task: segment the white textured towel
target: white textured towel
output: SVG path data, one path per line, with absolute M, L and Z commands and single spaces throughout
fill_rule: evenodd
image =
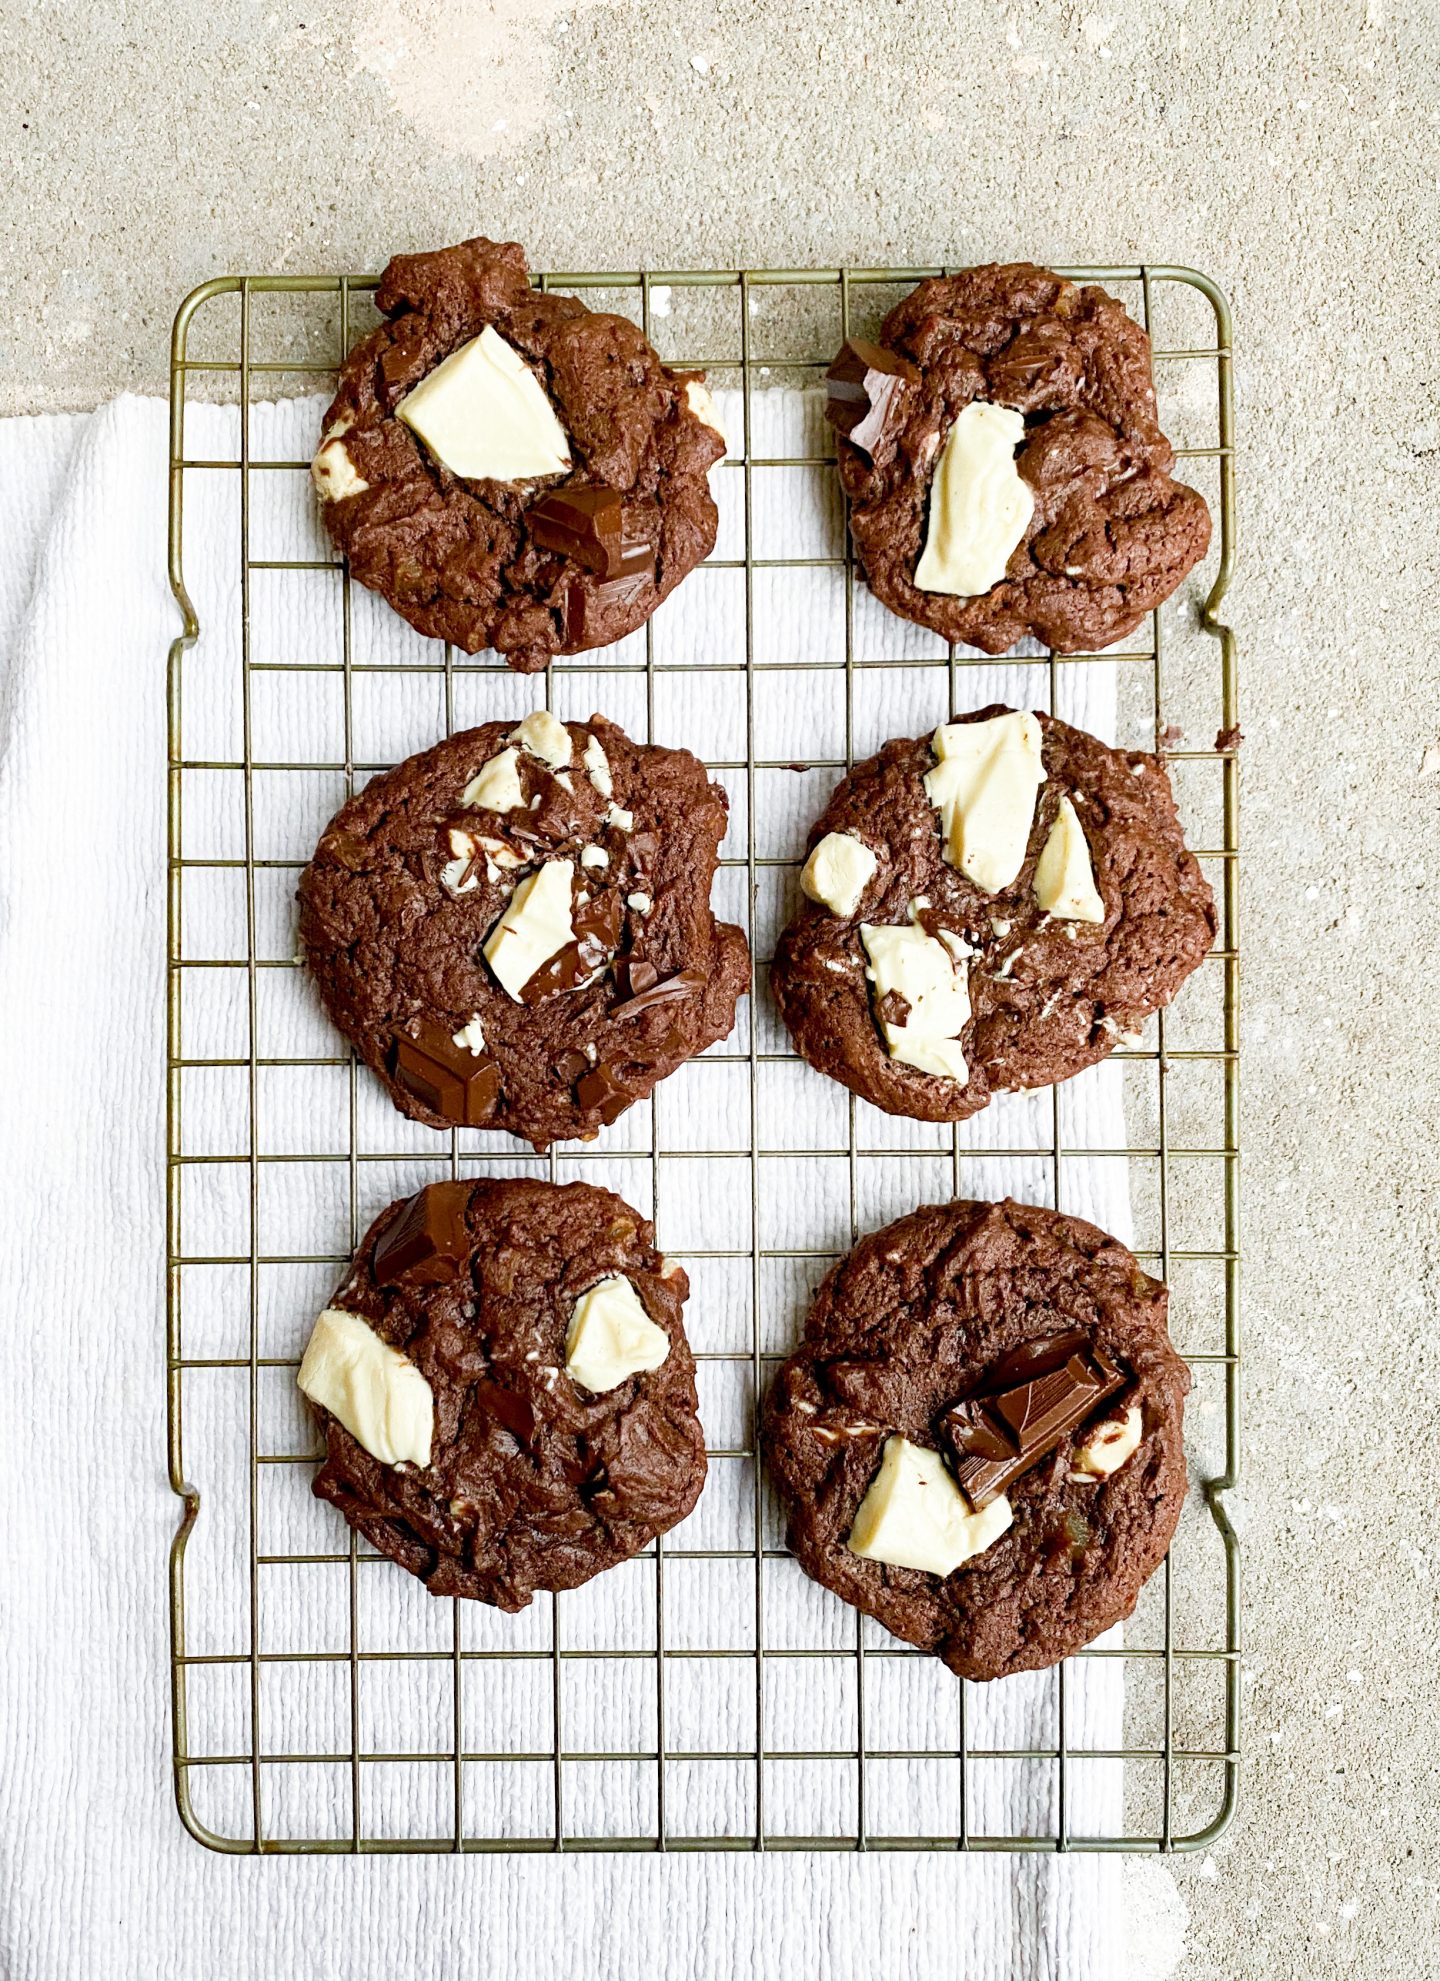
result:
M 6 1165 L 5 1377 L 0 1400 L 0 1970 L 12 1981 L 76 1977 L 538 1975 L 571 1970 L 594 1977 L 905 1976 L 1107 1981 L 1123 1971 L 1116 1860 L 927 1853 L 317 1859 L 224 1857 L 183 1833 L 171 1793 L 166 1555 L 179 1510 L 166 1481 L 162 1218 L 165 839 L 165 653 L 177 619 L 164 579 L 166 408 L 130 398 L 83 419 L 0 423 L 0 996 L 8 1047 L 0 1110 Z M 206 632 L 186 666 L 185 749 L 191 756 L 234 755 L 238 566 L 233 475 L 188 491 L 187 572 Z M 241 1530 L 223 1531 L 231 1476 L 197 1412 L 192 1470 L 208 1500 L 196 1531 L 191 1630 L 223 1632 Z M 256 691 L 257 756 L 333 756 L 325 675 L 310 699 L 279 674 Z M 732 758 L 734 708 L 716 699 L 740 676 L 666 675 L 656 734 Z M 865 675 L 855 711 L 855 751 L 934 718 L 944 673 L 911 676 Z M 757 690 L 756 722 L 797 741 L 761 754 L 831 755 L 833 708 L 808 703 L 804 674 L 774 673 Z M 356 758 L 380 762 L 433 739 L 444 716 L 422 692 L 354 709 Z M 251 598 L 255 647 L 315 651 L 335 633 L 324 606 L 277 581 Z M 695 578 L 656 621 L 666 654 L 703 658 L 726 640 L 722 590 Z M 827 599 L 793 590 L 757 598 L 757 638 L 800 658 L 831 637 Z M 992 1175 L 982 1153 L 1027 1132 L 1047 1141 L 1049 1099 L 1017 1098 L 972 1136 L 967 1188 L 1027 1191 L 1014 1165 Z M 948 1156 L 873 1166 L 859 1209 L 865 1227 L 946 1186 Z M 1119 1663 L 1072 1668 L 1070 1739 L 1119 1744 Z M 1066 1090 L 1072 1146 L 1121 1146 L 1118 1075 L 1101 1068 Z M 1124 1164 L 1070 1160 L 1064 1205 L 1128 1235 Z M 972 1694 L 971 1742 L 1012 1745 L 1034 1724 L 1034 1700 L 1019 1681 Z M 705 1218 L 732 1215 L 713 1176 L 690 1202 L 662 1178 L 661 1243 L 723 1244 Z M 264 822 L 279 848 L 308 850 L 335 795 L 321 775 L 305 793 L 294 780 Z M 297 480 L 293 499 L 267 501 L 261 559 L 311 555 L 315 528 Z M 254 413 L 256 454 L 304 454 L 314 409 L 292 405 Z M 1118 1768 L 1094 1763 L 1088 1783 L 1071 1782 L 1073 1831 L 1117 1822 Z M 560 712 L 635 718 L 599 656 L 594 676 L 566 678 Z M 345 1250 L 350 1216 L 295 1185 L 305 1250 Z M 538 684 L 479 676 L 455 723 L 535 702 Z M 1111 669 L 1087 667 L 1066 715 L 1104 733 L 1114 718 Z M 187 1097 L 187 1131 L 219 1149 L 235 1100 L 222 1083 Z M 212 855 L 231 826 L 226 795 L 191 782 L 185 832 L 212 833 Z M 189 452 L 225 455 L 234 415 L 191 409 Z M 850 1215 L 819 1192 L 803 1208 L 806 1245 L 840 1236 Z M 1024 1792 L 976 1788 L 975 1825 L 1034 1812 Z M 766 826 L 794 838 L 826 780 L 795 778 L 792 810 Z M 354 634 L 402 644 L 406 629 L 362 598 Z M 362 1184 L 361 1224 L 406 1180 L 381 1164 Z M 276 1354 L 298 1353 L 310 1315 L 299 1302 L 276 1319 Z M 202 903 L 207 944 L 234 942 L 233 902 Z M 384 1148 L 424 1152 L 427 1137 L 383 1112 Z M 683 1133 L 686 1073 L 661 1094 L 668 1137 Z M 299 1001 L 274 1013 L 279 1036 L 302 1039 L 314 1016 Z M 193 1018 L 221 1040 L 231 1019 L 220 996 Z M 284 1467 L 280 1489 L 311 1509 L 303 1467 Z M 697 1266 L 691 1327 L 703 1332 L 707 1285 Z M 209 1787 L 215 1828 L 245 1816 Z M 232 1318 L 222 1295 L 205 1324 L 220 1330 L 219 1354 Z M 293 1131 L 279 1095 L 266 1116 L 277 1138 Z M 804 1106 L 824 1113 L 827 1084 L 811 1078 Z M 621 1156 L 606 1179 L 640 1199 Z M 196 1192 L 196 1226 L 227 1213 Z M 718 1586 L 695 1609 L 717 1617 L 725 1598 Z M 806 513 L 782 495 L 775 527 Z M 272 940 L 290 941 L 280 906 Z M 906 1131 L 872 1116 L 876 1136 Z M 899 656 L 910 633 L 889 621 Z

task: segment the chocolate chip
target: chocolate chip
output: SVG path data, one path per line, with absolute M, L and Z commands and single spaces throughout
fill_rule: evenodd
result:
M 342 829 L 335 829 L 323 834 L 316 854 L 326 854 L 352 873 L 362 872 L 369 863 L 369 849 L 365 840 Z
M 520 1442 L 529 1443 L 535 1428 L 535 1413 L 530 1403 L 520 1395 L 491 1380 L 480 1380 L 473 1385 L 472 1397 Z

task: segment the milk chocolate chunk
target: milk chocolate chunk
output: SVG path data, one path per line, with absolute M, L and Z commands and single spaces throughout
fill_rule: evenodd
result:
M 905 384 L 919 381 L 920 374 L 916 366 L 898 354 L 862 339 L 848 338 L 826 374 L 827 396 L 825 415 L 830 424 L 849 439 L 852 444 L 873 456 L 890 420 L 897 395 Z
M 955 1453 L 955 1477 L 977 1511 L 1050 1452 L 1126 1380 L 1102 1350 L 1078 1348 L 1050 1366 L 1031 1369 L 1024 1381 L 990 1394 L 964 1399 L 943 1414 L 940 1428 Z M 1035 1345 L 1032 1353 L 1038 1361 L 1055 1355 L 1057 1338 Z
M 377 1241 L 373 1257 L 373 1274 L 378 1285 L 394 1285 L 405 1279 L 415 1284 L 438 1285 L 454 1279 L 468 1262 L 471 1248 L 465 1213 L 473 1190 L 469 1182 L 448 1182 L 429 1185 L 412 1196 Z
M 580 484 L 550 491 L 530 508 L 527 517 L 531 535 L 537 546 L 565 554 L 606 578 L 620 575 L 622 555 L 623 505 L 619 491 L 609 487 Z
M 456 1125 L 483 1126 L 489 1118 L 500 1093 L 500 1071 L 494 1060 L 474 1055 L 465 1047 L 458 1047 L 444 1026 L 428 1020 L 420 1021 L 415 1036 L 397 1032 L 392 1045 L 392 1075 L 397 1084 L 430 1109 Z
M 619 939 L 623 923 L 623 905 L 618 890 L 609 890 L 573 907 L 570 921 L 575 939 L 546 960 L 522 986 L 520 1001 L 528 1005 L 554 994 L 572 991 L 589 982 L 608 960 Z

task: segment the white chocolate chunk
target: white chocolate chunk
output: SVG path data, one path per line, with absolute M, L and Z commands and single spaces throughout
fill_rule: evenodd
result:
M 546 475 L 566 469 L 571 465 L 568 440 L 543 386 L 518 353 L 489 325 L 476 337 L 458 348 L 401 400 L 395 413 L 452 472 L 467 479 L 513 480 Z
M 605 850 L 597 845 L 587 844 L 581 848 L 580 863 L 583 869 L 594 870 L 608 868 L 609 857 Z
M 477 807 L 496 812 L 505 812 L 523 807 L 525 802 L 518 774 L 519 752 L 513 745 L 486 762 L 463 790 L 461 801 L 465 807 Z
M 613 802 L 608 806 L 605 818 L 605 823 L 615 829 L 627 833 L 634 829 L 634 818 L 632 812 Z
M 547 863 L 519 884 L 484 946 L 485 959 L 510 998 L 520 1003 L 523 986 L 548 959 L 574 940 L 571 909 L 574 863 L 566 859 Z
M 994 893 L 1012 884 L 1023 865 L 1039 786 L 1044 780 L 1041 727 L 1033 713 L 1010 711 L 982 722 L 945 724 L 936 729 L 931 743 L 939 762 L 924 778 L 926 794 L 939 813 L 946 861 L 987 892 Z
M 334 1415 L 371 1455 L 386 1465 L 408 1462 L 424 1468 L 430 1461 L 434 1414 L 432 1390 L 422 1373 L 407 1357 L 383 1341 L 362 1317 L 337 1308 L 327 1308 L 318 1316 L 296 1379 L 301 1392 Z
M 480 1014 L 477 1013 L 458 1031 L 452 1037 L 452 1043 L 476 1056 L 481 1055 L 485 1048 L 485 1039 Z
M 1073 1463 L 1076 1471 L 1084 1475 L 1108 1476 L 1119 1470 L 1135 1452 L 1141 1440 L 1144 1416 L 1139 1405 L 1133 1405 L 1126 1410 L 1123 1416 L 1104 1419 L 1092 1428 L 1084 1445 L 1076 1450 Z
M 876 871 L 878 862 L 873 851 L 852 834 L 831 832 L 824 835 L 812 851 L 801 873 L 801 888 L 810 899 L 830 908 L 837 915 L 848 917 L 855 915 L 866 887 Z
M 717 434 L 728 451 L 728 439 L 720 422 L 712 395 L 702 382 L 693 379 L 687 381 L 684 388 L 687 407 L 698 420 Z
M 613 797 L 614 787 L 608 757 L 598 738 L 593 735 L 588 736 L 583 755 L 583 762 L 592 784 L 600 796 L 608 800 Z
M 491 836 L 481 834 L 476 836 L 478 845 L 485 852 L 487 863 L 487 878 L 497 879 L 501 869 L 514 869 L 525 864 L 524 856 L 506 843 Z
M 652 905 L 651 897 L 642 891 L 637 890 L 626 895 L 626 905 L 633 911 L 644 916 L 650 912 Z
M 470 860 L 463 858 L 457 858 L 445 864 L 441 872 L 441 884 L 451 896 L 456 898 L 475 890 L 479 884 L 479 878 L 470 868 Z
M 1033 885 L 1037 904 L 1044 911 L 1062 919 L 1098 924 L 1105 920 L 1105 905 L 1095 885 L 1091 859 L 1083 828 L 1068 796 L 1061 797 L 1057 814 L 1036 866 Z
M 859 1506 L 846 1545 L 857 1556 L 944 1577 L 992 1545 L 1012 1524 L 1012 1509 L 1004 1494 L 974 1513 L 950 1475 L 939 1453 L 916 1445 L 902 1436 L 892 1435 L 886 1440 L 881 1466 Z
M 477 843 L 467 834 L 452 827 L 448 836 L 453 858 L 441 869 L 441 884 L 455 898 L 479 887 L 479 876 L 472 870 Z
M 369 483 L 359 475 L 343 442 L 337 438 L 326 437 L 311 463 L 312 480 L 322 500 L 332 502 L 344 500 L 368 489 Z
M 946 436 L 932 482 L 926 539 L 915 573 L 916 587 L 931 593 L 971 597 L 985 593 L 1004 577 L 1009 558 L 1024 536 L 1033 514 L 1034 496 L 1015 466 L 1015 450 L 1024 437 L 1024 416 L 1013 409 L 978 401 L 964 407 Z
M 517 744 L 558 772 L 571 763 L 573 754 L 570 736 L 562 723 L 546 709 L 528 714 L 506 740 L 513 744 Z
M 923 1072 L 967 1083 L 970 1076 L 960 1036 L 970 1016 L 968 977 L 962 965 L 971 952 L 965 943 L 947 931 L 943 942 L 916 925 L 889 926 L 862 923 L 860 934 L 870 964 L 867 970 L 877 1002 L 892 991 L 906 999 L 909 1009 L 904 1025 L 880 1025 L 890 1056 Z
M 671 1347 L 668 1335 L 649 1318 L 631 1282 L 622 1275 L 611 1275 L 595 1284 L 576 1301 L 567 1333 L 565 1370 L 577 1384 L 597 1395 L 613 1388 L 633 1374 L 658 1368 L 667 1358 Z

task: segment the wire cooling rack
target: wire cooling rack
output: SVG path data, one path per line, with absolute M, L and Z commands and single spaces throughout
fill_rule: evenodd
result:
M 340 800 L 383 764 L 451 728 L 535 705 L 539 686 L 415 636 L 352 584 L 310 519 L 297 539 L 269 527 L 273 511 L 308 506 L 307 442 L 276 459 L 261 443 L 259 401 L 328 389 L 339 358 L 373 321 L 374 277 L 251 276 L 210 281 L 180 306 L 172 349 L 170 579 L 185 622 L 169 660 L 167 1355 L 170 1482 L 185 1506 L 170 1559 L 175 1786 L 182 1821 L 208 1847 L 231 1852 L 762 1849 L 1185 1850 L 1211 1843 L 1234 1813 L 1239 1759 L 1239 1558 L 1223 1496 L 1238 1478 L 1238 696 L 1233 636 L 1218 616 L 1233 567 L 1234 491 L 1230 311 L 1213 281 L 1190 270 L 1151 266 L 1065 270 L 1107 284 L 1152 331 L 1162 421 L 1218 524 L 1204 570 L 1117 653 L 1014 659 L 1017 702 L 1061 711 L 1077 669 L 1114 667 L 1119 742 L 1165 751 L 1186 825 L 1220 905 L 1219 942 L 1173 1006 L 1113 1056 L 1124 1094 L 1124 1145 L 1091 1150 L 1066 1137 L 1063 1088 L 1040 1095 L 1039 1132 L 1006 1129 L 1005 1096 L 972 1125 L 889 1124 L 835 1089 L 839 1128 L 798 1149 L 773 1130 L 797 1063 L 764 1000 L 764 962 L 814 811 L 855 756 L 971 705 L 966 671 L 995 664 L 890 620 L 854 579 L 816 387 L 843 334 L 865 331 L 930 268 L 553 274 L 538 282 L 634 316 L 671 363 L 702 367 L 739 416 L 717 487 L 725 522 L 715 556 L 681 588 L 723 584 L 733 617 L 706 654 L 668 652 L 662 616 L 610 653 L 555 661 L 545 698 L 572 717 L 598 705 L 638 732 L 695 746 L 731 791 L 733 818 L 719 905 L 750 927 L 759 987 L 728 1042 L 695 1065 L 731 1083 L 730 1133 L 704 1149 L 663 1090 L 596 1145 L 532 1161 L 503 1138 L 414 1130 L 368 1092 L 368 1077 L 323 1027 L 268 1031 L 275 999 L 304 991 L 285 908 L 309 845 Z M 987 1710 L 1003 1688 L 971 1688 L 798 1578 L 754 1460 L 757 1403 L 820 1275 L 857 1233 L 917 1201 L 961 1194 L 977 1160 L 1015 1163 L 1016 1194 L 1067 1206 L 1066 1177 L 1105 1157 L 1124 1162 L 1140 1258 L 1172 1288 L 1172 1331 L 1195 1376 L 1186 1430 L 1195 1487 L 1170 1554 L 1123 1634 L 1030 1679 L 1018 1714 Z M 308 1325 L 376 1209 L 429 1177 L 480 1170 L 603 1177 L 658 1218 L 658 1241 L 687 1264 L 712 1474 L 698 1515 L 625 1568 L 513 1618 L 430 1596 L 310 1499 L 315 1433 L 287 1401 Z M 766 637 L 769 606 L 798 571 L 829 588 L 834 620 L 804 658 L 775 652 Z M 274 754 L 261 710 L 278 687 L 330 693 L 334 746 Z M 739 1178 L 733 1227 L 687 1237 L 666 1227 L 676 1165 L 697 1162 L 718 1201 Z M 230 521 L 216 601 L 192 605 L 185 519 L 218 490 Z M 820 1201 L 830 1178 L 842 1200 L 834 1246 L 769 1243 L 763 1207 L 783 1195 Z M 428 684 L 430 727 L 374 751 L 367 697 Z M 825 709 L 811 749 L 776 744 L 766 688 L 787 672 L 803 706 Z M 732 711 L 708 733 L 687 732 L 684 697 L 699 675 Z M 235 710 L 232 745 L 194 740 L 196 710 L 218 694 Z M 186 451 L 202 400 L 228 406 L 223 449 Z M 197 843 L 195 824 L 219 790 L 234 802 L 235 836 Z M 785 539 L 799 494 L 833 515 L 828 537 Z M 1111 1682 L 1107 1744 L 1088 1741 L 1087 1682 Z M 810 412 L 777 438 L 767 410 L 786 386 Z M 790 840 L 766 826 L 767 797 L 789 790 Z M 196 666 L 229 621 L 225 681 Z M 296 821 L 278 851 L 265 822 L 278 793 Z M 239 934 L 215 939 L 215 891 L 228 891 Z M 710 1302 L 734 1327 L 705 1332 Z M 319 1178 L 326 1210 L 303 1222 Z

